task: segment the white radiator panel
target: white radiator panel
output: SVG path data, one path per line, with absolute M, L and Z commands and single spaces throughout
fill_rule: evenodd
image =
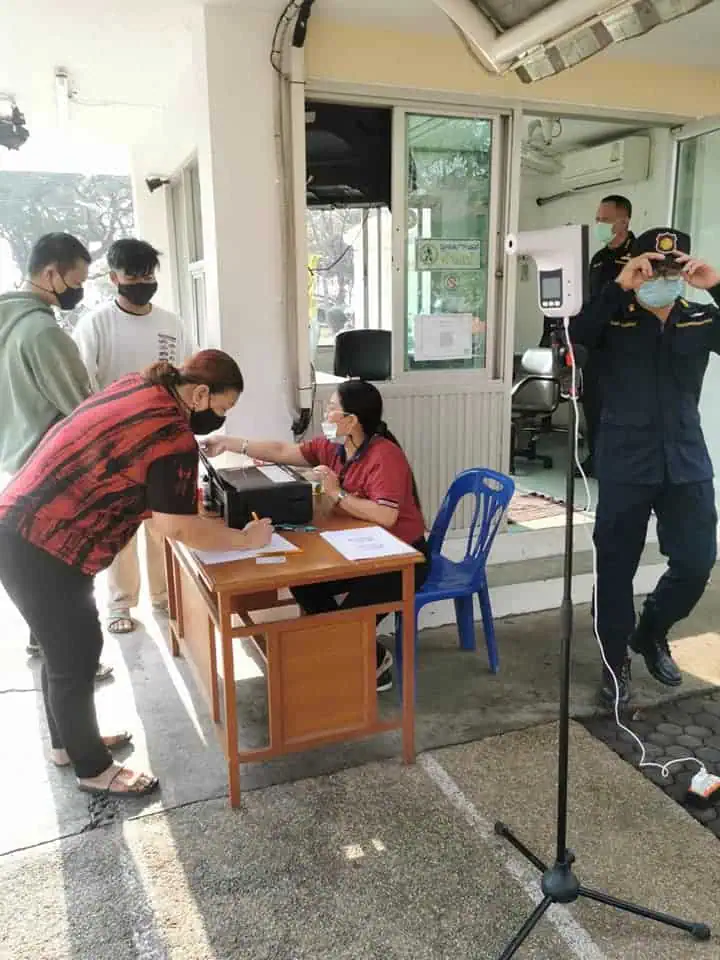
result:
M 452 480 L 460 471 L 472 467 L 488 467 L 501 471 L 506 470 L 504 451 L 509 430 L 509 404 L 507 393 L 500 384 L 489 387 L 487 391 L 468 392 L 444 391 L 439 387 L 417 392 L 389 384 L 380 387 L 384 400 L 384 419 L 403 447 L 414 471 L 427 523 L 431 523 Z M 469 522 L 468 508 L 457 511 L 453 529 L 465 529 Z M 325 397 L 319 396 L 316 405 L 314 428 L 319 428 Z

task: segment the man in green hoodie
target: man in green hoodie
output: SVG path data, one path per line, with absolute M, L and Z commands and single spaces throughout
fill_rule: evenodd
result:
M 52 307 L 70 311 L 80 303 L 91 257 L 85 246 L 74 236 L 64 233 L 50 233 L 40 238 L 31 251 L 26 279 L 20 290 L 0 295 L 0 474 L 14 474 L 25 464 L 49 429 L 69 414 L 92 393 L 89 377 L 73 339 L 58 326 Z M 31 637 L 27 652 L 37 656 L 41 650 Z M 100 664 L 98 678 L 109 676 L 112 670 Z

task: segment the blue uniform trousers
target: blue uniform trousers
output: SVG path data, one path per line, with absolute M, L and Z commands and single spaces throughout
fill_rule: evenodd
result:
M 659 548 L 668 561 L 668 568 L 645 603 L 642 625 L 663 638 L 675 623 L 687 617 L 702 596 L 716 558 L 716 534 L 717 518 L 713 480 L 676 484 L 665 482 L 657 485 L 625 483 L 604 477 L 600 484 L 594 536 L 597 555 L 597 583 L 595 599 L 599 634 L 608 660 L 613 668 L 619 667 L 626 655 L 628 640 L 635 627 L 633 584 L 644 546 L 651 512 L 656 512 Z

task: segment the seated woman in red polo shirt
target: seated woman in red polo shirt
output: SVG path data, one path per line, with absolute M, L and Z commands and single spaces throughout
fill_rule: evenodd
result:
M 205 450 L 212 458 L 227 450 L 247 455 L 258 460 L 300 467 L 313 466 L 322 477 L 324 493 L 335 501 L 335 509 L 349 516 L 382 526 L 403 541 L 426 553 L 425 527 L 413 473 L 403 450 L 382 419 L 383 403 L 379 392 L 372 384 L 359 380 L 347 380 L 340 385 L 328 404 L 323 429 L 324 435 L 299 445 L 279 442 L 251 441 L 232 438 L 212 438 L 206 442 Z M 294 588 L 293 595 L 307 614 L 316 614 L 346 608 L 393 601 L 401 597 L 401 574 L 394 573 Z M 378 642 L 377 649 L 377 690 L 389 690 L 392 685 L 392 655 Z M 416 567 L 416 589 L 423 584 L 427 572 L 425 563 Z

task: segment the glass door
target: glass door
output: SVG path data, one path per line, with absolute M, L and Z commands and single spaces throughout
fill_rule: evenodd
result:
M 491 363 L 494 312 L 495 250 L 499 189 L 497 120 L 489 117 L 461 116 L 407 111 L 402 114 L 404 154 L 403 176 L 405 208 L 404 249 L 404 317 L 403 356 L 398 368 L 404 371 L 482 371 L 486 375 Z
M 717 128 L 694 134 L 691 127 L 678 131 L 677 156 L 674 196 L 673 226 L 691 235 L 692 254 L 720 268 L 720 123 Z M 720 473 L 720 357 L 712 355 L 705 378 L 700 405 L 703 428 L 716 473 Z M 710 302 L 709 294 L 689 288 L 686 295 L 691 299 L 700 302 Z M 720 506 L 720 476 L 716 481 L 716 501 Z

